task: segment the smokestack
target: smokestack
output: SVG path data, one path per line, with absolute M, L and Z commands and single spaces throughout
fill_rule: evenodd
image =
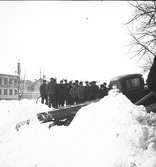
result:
M 21 71 L 21 66 L 19 61 L 17 64 L 17 74 L 20 75 Z

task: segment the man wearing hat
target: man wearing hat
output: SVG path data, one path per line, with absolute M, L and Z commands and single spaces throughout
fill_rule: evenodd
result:
M 96 81 L 92 81 L 91 84 L 91 100 L 94 100 L 98 98 L 98 94 L 99 88 L 96 84 Z
M 85 101 L 89 101 L 90 99 L 90 86 L 88 81 L 85 82 L 86 86 L 85 84 L 85 90 L 84 88 L 85 94 L 84 92 L 85 96 Z
M 58 107 L 57 100 L 57 88 L 56 79 L 52 78 L 50 78 L 50 83 L 49 81 L 47 89 L 49 100 L 49 105 L 48 103 L 49 108 L 51 108 L 51 104 L 53 108 L 57 108 Z
M 43 82 L 40 87 L 41 103 L 44 104 L 44 100 L 46 105 L 47 103 L 48 105 L 48 100 L 47 91 L 47 87 L 46 80 L 43 80 Z

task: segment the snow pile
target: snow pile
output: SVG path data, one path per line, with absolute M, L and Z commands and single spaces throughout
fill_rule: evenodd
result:
M 75 116 L 78 118 L 73 121 L 72 126 L 77 128 L 76 130 L 78 131 L 80 125 L 82 130 L 83 128 L 84 135 L 90 142 L 95 144 L 95 151 L 97 148 L 97 146 L 101 146 L 99 150 L 104 150 L 100 162 L 99 166 L 118 166 L 122 167 L 137 166 L 148 166 L 156 165 L 156 126 L 155 128 L 156 120 L 156 114 L 152 113 L 148 114 L 143 106 L 137 106 L 133 104 L 123 95 L 117 92 L 113 92 L 113 93 L 103 99 L 98 103 L 93 104 L 83 109 Z M 103 157 L 106 157 L 111 161 L 107 164 Z M 82 132 L 79 133 L 82 134 Z M 96 154 L 93 155 L 96 156 Z
M 6 101 L 4 100 L 0 101 L 0 107 L 1 111 L 0 118 L 0 134 L 1 138 L 6 133 L 11 131 L 9 130 L 14 130 L 17 124 L 24 121 L 28 121 L 26 122 L 28 123 L 32 120 L 36 119 L 36 113 L 47 111 L 49 111 L 49 108 L 46 106 L 42 104 L 36 104 L 35 100 L 29 100 L 23 99 L 25 100 L 17 101 Z
M 31 101 L 24 101 L 19 104 L 16 102 L 8 102 L 8 106 L 5 106 L 3 102 L 0 105 L 3 115 L 3 119 L 1 116 L 0 134 L 1 136 L 1 129 L 3 129 L 3 125 L 7 125 L 6 122 L 10 122 L 9 126 L 4 128 L 9 132 L 4 134 L 0 141 L 0 166 L 9 167 L 81 167 L 85 166 L 96 167 L 94 166 L 103 167 L 105 166 L 110 167 L 156 167 L 156 125 L 155 127 L 156 119 L 156 114 L 152 113 L 148 114 L 143 106 L 136 106 L 129 101 L 125 96 L 117 92 L 111 92 L 109 95 L 98 102 L 89 105 L 80 109 L 70 126 L 67 127 L 63 126 L 55 126 L 49 130 L 47 127 L 37 121 L 34 116 L 36 111 L 41 112 L 47 110 L 47 106 L 36 104 Z M 26 119 L 30 118 L 34 118 L 28 126 L 23 126 L 19 131 L 13 130 L 10 127 L 24 118 Z

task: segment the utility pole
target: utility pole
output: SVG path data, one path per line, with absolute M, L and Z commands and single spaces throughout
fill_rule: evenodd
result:
M 42 72 L 40 67 L 40 86 L 42 83 L 41 79 L 42 81 Z
M 17 63 L 17 67 L 18 81 L 18 99 L 19 101 L 21 97 L 20 92 L 21 94 L 20 90 L 21 78 L 21 66 L 20 62 Z

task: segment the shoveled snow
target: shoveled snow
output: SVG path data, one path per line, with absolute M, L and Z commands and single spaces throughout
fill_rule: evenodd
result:
M 156 114 L 152 113 L 148 114 L 143 106 L 137 106 L 131 103 L 123 94 L 116 92 L 110 92 L 108 96 L 105 97 L 98 102 L 89 105 L 80 109 L 76 115 L 70 126 L 55 126 L 49 129 L 37 120 L 36 113 L 50 110 L 47 106 L 40 104 L 36 104 L 35 101 L 30 100 L 12 101 L 0 101 L 1 114 L 0 121 L 0 166 L 5 167 L 87 167 L 85 166 L 94 167 L 156 167 Z M 16 126 L 18 122 L 24 121 L 25 120 L 30 120 L 30 124 L 25 124 L 17 131 Z

